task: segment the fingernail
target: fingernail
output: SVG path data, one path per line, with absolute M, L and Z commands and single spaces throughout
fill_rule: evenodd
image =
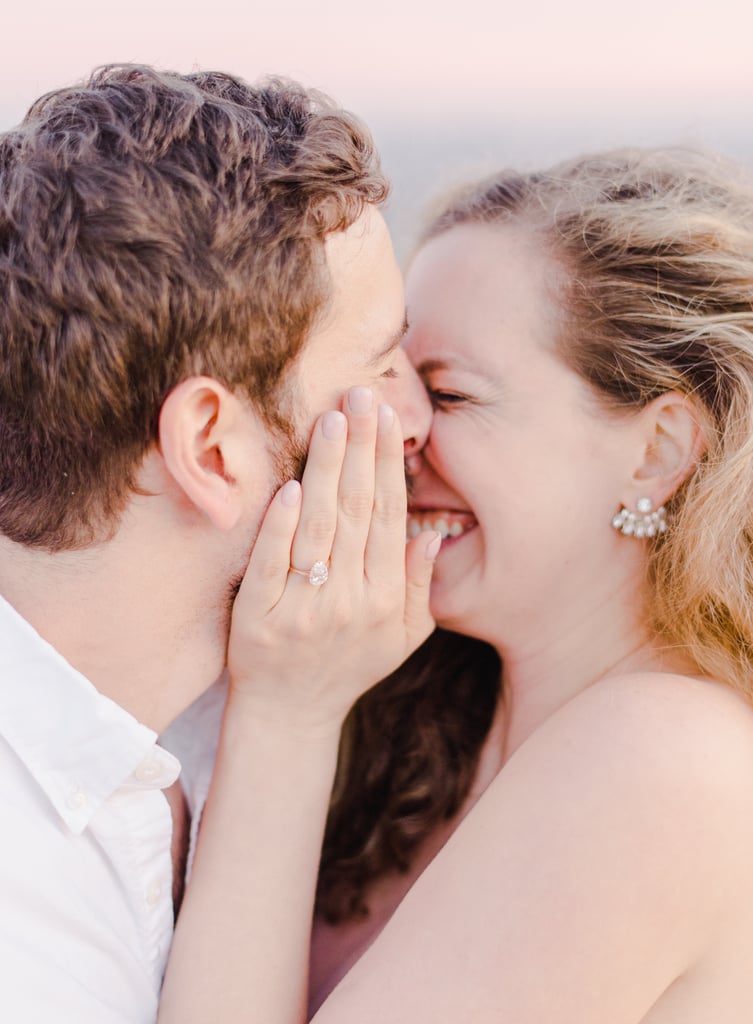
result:
M 337 440 L 343 437 L 345 432 L 346 422 L 345 416 L 341 412 L 332 410 L 327 412 L 324 416 L 322 422 L 322 433 L 328 439 L 333 440 Z
M 369 388 L 361 386 L 357 386 L 350 389 L 348 397 L 348 406 L 351 412 L 358 414 L 365 414 L 371 411 L 373 402 L 372 392 Z
M 378 431 L 381 433 L 387 433 L 391 428 L 394 422 L 395 414 L 391 406 L 384 404 L 380 404 L 378 408 Z
M 281 503 L 288 507 L 294 507 L 299 504 L 301 493 L 301 484 L 296 480 L 290 480 L 281 488 Z
M 441 546 L 442 540 L 441 534 L 437 532 L 432 540 L 427 545 L 425 549 L 425 558 L 430 561 L 434 561 L 438 554 Z

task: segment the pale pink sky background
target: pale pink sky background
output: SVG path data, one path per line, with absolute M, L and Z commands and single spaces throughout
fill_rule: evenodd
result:
M 753 5 L 747 0 L 606 0 L 419 0 L 382 0 L 366 4 L 351 0 L 218 0 L 174 4 L 161 0 L 135 0 L 117 5 L 100 0 L 10 0 L 0 23 L 3 43 L 0 64 L 0 129 L 15 125 L 33 99 L 44 91 L 79 80 L 96 64 L 131 59 L 181 71 L 203 68 L 227 69 L 251 80 L 270 71 L 285 74 L 327 91 L 370 122 L 395 182 L 397 206 L 410 207 L 439 182 L 492 163 L 533 164 L 589 148 L 626 143 L 685 142 L 715 147 L 753 162 Z
M 173 4 L 160 0 L 135 0 L 117 5 L 91 0 L 13 0 L 2 17 L 3 52 L 0 64 L 0 108 L 6 126 L 39 92 L 80 77 L 94 64 L 115 60 L 138 60 L 184 70 L 194 67 L 222 67 L 252 78 L 265 71 L 281 71 L 322 86 L 347 102 L 367 108 L 422 107 L 440 99 L 459 109 L 472 102 L 491 109 L 504 100 L 521 106 L 566 108 L 570 99 L 602 108 L 606 102 L 651 108 L 656 100 L 708 110 L 719 102 L 740 100 L 753 86 L 751 51 L 752 10 L 746 0 L 624 0 L 618 5 L 607 0 L 517 0 L 513 3 L 472 0 L 383 0 L 369 5 L 351 0 L 289 0 L 283 3 L 234 0 Z

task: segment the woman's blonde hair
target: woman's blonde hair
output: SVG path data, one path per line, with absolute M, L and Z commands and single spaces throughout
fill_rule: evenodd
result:
M 608 409 L 639 408 L 670 389 L 692 397 L 704 429 L 708 450 L 695 472 L 671 501 L 672 529 L 652 543 L 650 603 L 652 622 L 668 644 L 683 648 L 703 672 L 731 684 L 753 701 L 753 218 L 753 180 L 747 172 L 718 158 L 681 150 L 624 150 L 580 158 L 543 173 L 500 175 L 455 195 L 424 232 L 423 242 L 460 224 L 517 222 L 528 225 L 565 269 L 568 282 L 562 295 L 565 327 L 558 344 L 569 365 L 587 381 Z

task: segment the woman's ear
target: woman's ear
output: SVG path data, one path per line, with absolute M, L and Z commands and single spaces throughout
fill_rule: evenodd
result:
M 707 444 L 698 408 L 690 398 L 677 392 L 672 391 L 663 394 L 650 402 L 640 413 L 645 441 L 642 460 L 635 470 L 631 483 L 633 491 L 631 507 L 635 507 L 635 500 L 642 496 L 650 497 L 655 507 L 665 503 L 692 474 L 706 451 Z
M 166 469 L 187 499 L 219 529 L 230 530 L 237 524 L 242 511 L 242 496 L 231 472 L 231 462 L 227 455 L 236 448 L 238 431 L 242 430 L 243 410 L 238 399 L 214 378 L 197 376 L 184 380 L 169 393 L 161 408 L 159 422 L 159 446 Z

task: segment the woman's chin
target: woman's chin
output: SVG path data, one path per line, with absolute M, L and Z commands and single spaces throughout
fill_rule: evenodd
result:
M 432 585 L 430 603 L 430 611 L 438 626 L 443 629 L 469 635 L 473 635 L 474 614 L 472 609 L 463 606 L 459 600 L 457 593 L 448 593 L 440 582 Z

